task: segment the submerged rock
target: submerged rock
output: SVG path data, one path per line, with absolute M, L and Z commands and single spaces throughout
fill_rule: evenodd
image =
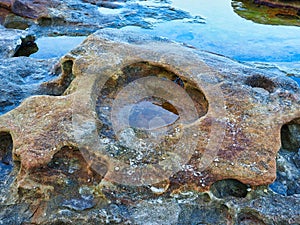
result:
M 224 57 L 185 47 L 162 38 L 145 36 L 139 33 L 109 29 L 105 29 L 92 34 L 79 46 L 61 59 L 62 74 L 57 80 L 42 84 L 46 88 L 59 96 L 34 96 L 27 99 L 18 107 L 0 117 L 0 131 L 11 134 L 13 148 L 11 157 L 21 165 L 16 171 L 16 179 L 7 187 L 11 193 L 6 202 L 11 202 L 14 207 L 20 206 L 19 212 L 24 211 L 23 205 L 16 202 L 29 204 L 29 217 L 22 218 L 22 222 L 38 224 L 56 224 L 60 223 L 85 224 L 113 223 L 118 224 L 174 224 L 197 223 L 216 224 L 277 224 L 296 224 L 300 221 L 298 191 L 283 197 L 272 192 L 266 187 L 258 186 L 271 184 L 276 179 L 276 156 L 282 144 L 281 133 L 282 126 L 300 120 L 300 88 L 296 82 L 280 74 L 242 64 Z M 0 221 L 7 224 L 15 224 L 3 216 Z M 22 216 L 13 218 L 16 225 Z M 294 135 L 296 130 L 291 125 L 290 129 Z M 295 153 L 289 162 L 298 158 Z M 297 134 L 289 137 L 298 140 Z

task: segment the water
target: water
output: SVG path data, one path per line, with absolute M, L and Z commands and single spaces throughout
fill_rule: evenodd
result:
M 60 36 L 56 37 L 43 37 L 36 39 L 36 43 L 39 49 L 36 53 L 30 55 L 31 58 L 44 59 L 52 58 L 61 57 L 74 48 L 80 44 L 86 37 L 84 36 L 74 36 L 76 37 L 68 36 Z
M 165 104 L 160 105 L 154 102 L 144 100 L 136 104 L 132 107 L 131 113 L 129 117 L 129 125 L 132 127 L 153 130 L 151 129 L 155 129 L 163 127 L 168 126 L 175 123 L 179 118 L 178 113 L 175 113 L 169 110 Z
M 144 30 L 143 32 L 169 38 L 178 42 L 183 42 L 204 50 L 224 55 L 240 61 L 278 62 L 300 62 L 300 27 L 288 26 L 278 26 L 257 24 L 251 21 L 243 19 L 234 12 L 230 0 L 211 1 L 203 0 L 174 0 L 172 4 L 175 8 L 179 8 L 188 11 L 194 16 L 200 16 L 205 18 L 206 24 L 194 23 L 188 23 L 182 20 L 171 21 L 158 24 L 151 30 Z M 126 27 L 122 29 L 135 30 L 140 30 L 140 28 L 134 27 Z
M 171 6 L 177 9 L 185 10 L 195 17 L 199 16 L 205 19 L 205 23 L 199 23 L 198 19 L 194 21 L 185 19 L 168 21 L 164 22 L 156 21 L 152 18 L 148 18 L 154 25 L 153 29 L 145 29 L 133 26 L 126 26 L 121 29 L 132 30 L 138 30 L 148 34 L 162 36 L 178 42 L 182 42 L 204 50 L 224 55 L 240 61 L 281 63 L 281 65 L 288 69 L 295 68 L 300 71 L 300 27 L 290 26 L 279 26 L 258 24 L 246 19 L 242 18 L 234 12 L 230 0 L 211 1 L 203 0 L 173 0 Z M 30 56 L 34 58 L 45 58 L 60 57 L 81 43 L 86 37 L 71 37 L 63 36 L 61 37 L 43 37 L 36 40 L 40 51 Z M 99 7 L 99 11 L 104 14 L 118 14 L 122 16 L 123 8 L 116 8 Z M 171 5 L 165 2 L 153 1 L 131 1 L 141 5 L 150 7 L 159 5 L 164 6 Z M 300 72 L 296 76 L 300 75 Z
M 297 82 L 300 87 L 300 77 L 298 77 L 292 76 L 291 78 Z

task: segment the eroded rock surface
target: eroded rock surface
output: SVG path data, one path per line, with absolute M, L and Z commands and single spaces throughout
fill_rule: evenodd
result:
M 58 74 L 55 74 L 52 70 L 58 60 L 57 59 L 41 60 L 23 57 L 14 57 L 12 58 L 0 59 L 1 68 L 0 73 L 0 114 L 7 112 L 12 109 L 19 105 L 24 99 L 32 95 L 44 94 L 48 93 L 52 94 L 51 90 L 47 90 L 47 88 L 41 87 L 42 83 L 58 76 Z
M 160 1 L 158 5 L 150 2 L 132 0 L 128 1 L 81 1 L 67 0 L 69 1 L 53 0 L 49 1 L 43 0 L 18 0 L 14 1 L 0 0 L 0 21 L 6 28 L 27 29 L 37 34 L 50 35 L 87 35 L 101 28 L 108 27 L 120 28 L 126 26 L 138 26 L 144 28 L 151 28 L 156 23 L 163 21 L 176 20 L 186 18 L 193 18 L 189 13 L 172 7 L 168 1 Z M 195 17 L 195 21 L 203 22 L 203 18 Z
M 259 23 L 266 24 L 289 25 L 293 25 L 300 26 L 299 20 L 300 18 L 300 2 L 296 0 L 287 1 L 281 0 L 244 0 L 240 1 L 231 1 L 235 12 L 242 17 L 253 21 Z
M 300 89 L 296 82 L 279 74 L 253 68 L 216 55 L 185 47 L 161 38 L 144 36 L 139 34 L 116 30 L 102 30 L 88 37 L 82 44 L 61 59 L 62 74 L 59 79 L 42 85 L 56 95 L 64 92 L 63 96 L 36 96 L 28 98 L 18 107 L 0 117 L 0 134 L 4 144 L 0 145 L 1 159 L 5 166 L 0 169 L 11 175 L 3 177 L 7 195 L 1 199 L 1 224 L 56 224 L 60 223 L 85 224 L 109 223 L 114 224 L 191 224 L 203 223 L 210 224 L 298 224 L 300 220 L 299 197 L 296 176 L 287 176 L 292 168 L 298 168 L 299 148 Z M 279 169 L 278 183 L 282 184 L 286 191 L 282 193 L 273 186 L 274 193 L 266 186 L 276 179 L 276 157 L 280 147 L 287 150 L 294 149 L 292 155 L 285 158 L 291 166 Z M 149 138 L 151 129 L 156 134 L 166 134 L 157 149 L 146 144 L 146 151 L 138 145 L 141 141 L 133 138 Z M 126 105 L 138 103 L 129 114 L 128 120 L 138 118 L 142 123 L 130 123 L 133 127 L 119 126 L 120 130 L 115 129 L 113 122 L 126 114 Z M 183 90 L 195 106 L 187 106 L 179 96 L 167 90 Z M 152 103 L 149 115 L 140 104 L 140 99 Z M 171 99 L 152 98 L 166 93 Z M 10 153 L 13 160 L 7 164 L 6 157 Z M 12 211 L 18 216 L 10 217 Z M 174 145 L 183 151 L 176 151 Z M 282 140 L 283 132 L 287 137 Z M 173 120 L 169 119 L 170 115 L 174 116 Z

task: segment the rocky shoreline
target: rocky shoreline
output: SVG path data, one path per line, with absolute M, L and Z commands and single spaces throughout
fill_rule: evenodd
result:
M 134 24 L 148 28 L 153 21 L 148 18 L 162 19 L 194 18 L 186 12 L 172 9 L 165 0 L 164 7 L 157 6 L 137 5 L 134 1 L 127 3 L 120 1 L 75 1 L 37 2 L 17 0 L 12 3 L 8 1 L 0 1 L 0 15 L 6 14 L 0 20 L 5 27 L 0 27 L 0 107 L 0 224 L 10 225 L 57 224 L 242 224 L 300 224 L 300 86 L 282 71 L 260 68 L 170 41 L 164 38 L 145 35 L 141 32 L 132 32 L 116 29 L 97 29 L 105 27 L 117 28 Z M 156 149 L 140 147 L 132 133 L 146 140 L 151 137 L 148 132 L 138 132 L 124 125 L 116 130 L 113 119 L 123 118 L 122 109 L 124 102 L 132 104 L 135 95 L 147 100 L 153 95 L 168 96 L 167 103 L 157 98 L 155 104 L 163 107 L 162 119 L 166 111 L 174 113 L 187 122 L 180 124 L 180 120 L 170 126 L 159 131 L 169 135 Z M 25 50 L 34 41 L 33 36 L 65 34 L 89 35 L 84 42 L 61 58 L 36 59 L 16 54 L 23 44 Z M 122 16 L 99 14 L 98 8 L 103 6 L 108 9 L 123 9 Z M 167 91 L 163 87 L 174 87 L 166 89 L 182 90 L 186 93 L 179 96 Z M 8 29 L 8 24 L 22 18 L 22 22 L 13 27 L 26 30 Z M 193 103 L 195 110 L 184 104 L 183 97 L 188 97 Z M 139 87 L 132 90 L 134 94 L 126 92 L 132 82 Z M 59 15 L 57 5 L 66 11 Z M 160 82 L 164 84 L 161 89 L 156 88 Z M 97 148 L 102 149 L 100 153 L 92 150 Z M 127 16 L 128 11 L 137 12 Z M 136 116 L 141 116 L 137 107 Z M 175 145 L 180 151 L 170 148 Z M 28 10 L 18 10 L 21 6 Z M 152 114 L 158 113 L 154 107 Z M 136 149 L 143 153 L 137 154 Z

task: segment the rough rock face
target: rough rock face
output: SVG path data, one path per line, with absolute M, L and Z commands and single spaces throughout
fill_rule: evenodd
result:
M 158 5 L 146 5 L 134 0 L 126 1 L 79 1 L 69 0 L 65 1 L 59 0 L 53 0 L 49 1 L 43 0 L 16 0 L 14 1 L 0 0 L 0 22 L 7 28 L 25 29 L 29 28 L 29 31 L 40 34 L 53 35 L 86 35 L 104 27 L 111 27 L 118 28 L 126 26 L 138 26 L 144 28 L 151 28 L 154 24 L 159 22 L 187 18 L 193 18 L 190 14 L 184 11 L 171 7 L 168 1 L 162 2 Z M 195 17 L 194 21 L 203 22 L 202 18 Z M 112 11 L 112 9 L 117 9 L 120 11 Z
M 235 12 L 243 18 L 252 20 L 255 22 L 265 24 L 291 25 L 300 26 L 299 20 L 300 18 L 300 5 L 299 1 L 295 0 L 288 1 L 280 0 L 242 0 L 240 1 L 232 1 L 232 5 Z
M 254 3 L 264 5 L 266 5 L 270 7 L 278 8 L 282 8 L 298 10 L 298 11 L 300 10 L 300 6 L 299 1 L 295 0 L 285 1 L 287 0 L 254 0 Z
M 28 47 L 32 38 L 27 32 L 23 31 L 4 29 L 0 28 L 0 34 L 2 38 L 0 42 L 0 115 L 18 106 L 22 100 L 32 95 L 45 94 L 56 94 L 40 86 L 40 84 L 54 78 L 58 75 L 53 69 L 58 60 L 58 59 L 41 60 L 24 57 L 12 57 L 15 56 L 19 56 L 26 55 L 30 49 Z M 26 44 L 26 48 L 22 48 L 25 46 Z
M 5 58 L 12 57 L 15 53 L 17 49 L 17 47 L 21 45 L 22 41 L 21 42 L 21 38 L 23 38 L 28 34 L 24 31 L 16 30 L 8 30 L 0 27 L 0 34 L 2 38 L 1 37 L 0 44 L 0 58 Z
M 300 220 L 299 195 L 296 178 L 292 177 L 293 183 L 284 181 L 290 168 L 280 169 L 282 173 L 277 185 L 272 188 L 277 193 L 281 184 L 286 187 L 286 197 L 271 192 L 266 186 L 276 179 L 276 157 L 280 147 L 293 152 L 291 157 L 285 157 L 292 167 L 298 168 L 299 148 L 300 89 L 296 82 L 286 77 L 249 67 L 226 58 L 179 45 L 160 38 L 114 30 L 102 30 L 88 37 L 83 44 L 61 59 L 62 74 L 59 79 L 44 84 L 44 88 L 51 89 L 54 94 L 66 90 L 62 96 L 36 96 L 28 98 L 18 107 L 0 117 L 0 144 L 1 169 L 3 173 L 1 188 L 9 191 L 1 194 L 1 224 L 56 224 L 60 223 L 85 224 L 109 223 L 114 224 L 228 224 L 298 224 Z M 282 144 L 282 138 L 285 134 L 287 143 Z

